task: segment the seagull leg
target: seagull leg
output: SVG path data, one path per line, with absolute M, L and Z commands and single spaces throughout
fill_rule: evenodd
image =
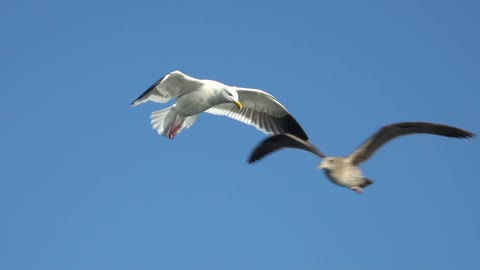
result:
M 180 124 L 175 126 L 172 131 L 172 138 L 170 139 L 173 139 L 176 135 L 180 129 L 181 127 L 181 122 Z
M 363 192 L 363 191 L 362 187 L 358 186 L 354 186 L 350 187 L 350 189 L 358 193 L 358 194 L 362 194 Z
M 169 139 L 174 139 L 174 138 L 177 133 L 179 129 L 179 128 L 176 124 L 177 119 L 177 115 L 175 115 L 174 119 L 169 123 L 167 135 Z M 181 126 L 181 122 L 180 125 L 178 126 Z
M 175 135 L 173 132 L 173 131 L 175 127 L 175 123 L 173 121 L 169 126 L 168 130 L 167 135 L 169 139 L 173 139 Z
M 168 131 L 168 138 L 170 139 L 174 139 L 174 138 L 176 134 L 175 129 L 176 127 L 174 123 L 172 123 Z
M 174 138 L 178 132 L 181 128 L 183 121 L 181 122 L 177 125 L 176 126 L 174 122 L 173 122 L 169 129 L 168 134 L 168 138 L 170 139 L 174 139 Z

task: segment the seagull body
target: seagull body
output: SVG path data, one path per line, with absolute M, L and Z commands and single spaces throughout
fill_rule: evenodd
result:
M 380 129 L 350 155 L 345 157 L 330 157 L 325 155 L 309 142 L 290 134 L 282 134 L 271 136 L 260 143 L 253 151 L 249 159 L 249 163 L 256 162 L 272 152 L 285 148 L 296 148 L 308 151 L 323 159 L 317 169 L 324 169 L 327 176 L 333 183 L 353 190 L 359 193 L 363 192 L 363 188 L 373 183 L 373 181 L 363 176 L 362 172 L 359 167 L 360 164 L 368 160 L 382 145 L 395 138 L 402 136 L 414 134 L 432 134 L 446 137 L 463 138 L 469 138 L 475 136 L 473 133 L 454 127 L 438 124 L 422 122 L 405 122 L 385 126 Z
M 296 120 L 290 115 L 286 108 L 271 95 L 261 90 L 229 86 L 213 80 L 202 80 L 191 77 L 179 71 L 174 71 L 165 75 L 151 86 L 133 102 L 132 107 L 148 101 L 153 101 L 159 103 L 164 103 L 176 98 L 176 103 L 165 109 L 153 112 L 150 118 L 153 127 L 159 134 L 172 139 L 185 128 L 189 128 L 196 120 L 199 113 L 204 112 L 226 116 L 252 126 L 267 134 L 274 134 L 289 133 L 308 141 L 308 137 Z

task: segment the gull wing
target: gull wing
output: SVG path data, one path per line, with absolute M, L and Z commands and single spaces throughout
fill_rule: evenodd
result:
M 243 106 L 243 109 L 238 109 L 234 104 L 226 103 L 214 106 L 206 111 L 207 113 L 225 116 L 255 127 L 259 130 L 267 134 L 275 134 L 290 133 L 304 140 L 308 140 L 308 137 L 303 129 L 293 116 L 288 111 L 277 99 L 270 94 L 261 90 L 244 88 L 235 88 L 239 95 L 239 99 Z
M 249 158 L 248 162 L 253 163 L 261 159 L 267 155 L 271 153 L 279 150 L 285 148 L 292 148 L 301 149 L 312 153 L 322 158 L 326 156 L 318 150 L 313 144 L 290 134 L 277 134 L 269 137 L 261 142 L 252 152 Z
M 351 162 L 355 165 L 357 165 L 369 159 L 373 154 L 376 151 L 386 143 L 398 137 L 414 134 L 432 134 L 446 137 L 461 138 L 468 138 L 476 136 L 471 132 L 454 127 L 446 125 L 424 122 L 403 122 L 385 126 L 380 129 L 368 139 L 350 155 Z
M 164 103 L 169 101 L 170 99 L 178 97 L 195 90 L 204 85 L 202 81 L 186 75 L 179 71 L 174 71 L 167 74 L 161 78 L 153 84 L 136 99 L 131 103 L 132 106 L 136 106 L 150 100 L 159 103 Z

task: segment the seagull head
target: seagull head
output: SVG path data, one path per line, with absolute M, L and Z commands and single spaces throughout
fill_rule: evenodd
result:
M 330 170 L 334 169 L 337 166 L 338 160 L 339 162 L 338 158 L 332 157 L 327 157 L 323 159 L 317 168 L 320 169 Z
M 239 100 L 238 92 L 232 87 L 227 87 L 222 91 L 222 95 L 226 98 L 227 102 L 230 102 L 235 104 L 236 105 L 238 109 L 242 109 L 243 106 Z

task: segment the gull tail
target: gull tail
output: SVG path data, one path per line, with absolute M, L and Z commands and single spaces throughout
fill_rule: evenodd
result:
M 176 111 L 174 105 L 167 108 L 153 112 L 150 117 L 152 126 L 157 132 L 160 135 L 173 139 L 174 136 L 182 131 L 183 129 L 188 128 L 196 121 L 197 115 L 185 117 L 178 116 Z
M 374 181 L 364 177 L 363 179 L 364 181 L 360 186 L 363 188 L 368 186 L 374 183 Z
M 172 106 L 167 108 L 160 110 L 152 112 L 151 116 L 150 116 L 152 127 L 156 130 L 158 134 L 165 136 L 167 136 L 167 135 L 169 128 L 176 117 L 176 113 L 174 107 Z

